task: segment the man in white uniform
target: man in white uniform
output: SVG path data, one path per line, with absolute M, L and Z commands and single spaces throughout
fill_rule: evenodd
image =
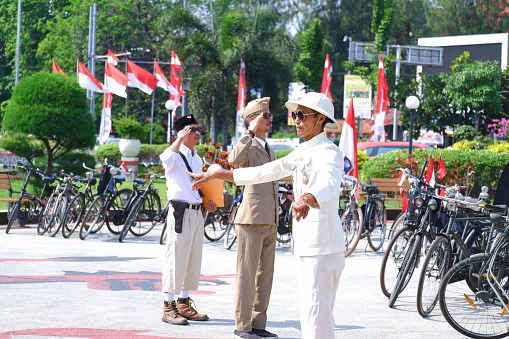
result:
M 297 102 L 287 102 L 286 106 L 291 112 L 296 124 L 297 134 L 306 141 L 285 157 L 258 167 L 194 174 L 195 179 L 193 186 L 196 190 L 203 183 L 216 178 L 233 181 L 238 185 L 254 184 L 276 180 L 291 175 L 296 199 L 293 208 L 293 222 L 294 252 L 299 258 L 299 282 L 301 306 L 300 318 L 301 322 L 302 338 L 309 339 L 333 339 L 335 330 L 333 311 L 335 297 L 341 274 L 345 264 L 344 252 L 345 246 L 341 223 L 338 213 L 340 186 L 343 173 L 343 154 L 337 146 L 329 140 L 323 131 L 325 127 L 337 129 L 332 102 L 324 94 L 311 92 L 306 94 Z

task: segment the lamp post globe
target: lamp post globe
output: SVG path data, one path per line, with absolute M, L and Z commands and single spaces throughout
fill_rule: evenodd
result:
M 409 155 L 412 154 L 413 128 L 413 118 L 415 110 L 419 107 L 420 103 L 420 99 L 415 96 L 408 96 L 405 102 L 406 107 L 411 110 L 410 111 L 410 118 L 409 139 Z
M 171 141 L 171 138 L 173 126 L 173 112 L 176 108 L 176 104 L 174 100 L 167 100 L 165 103 L 165 107 L 168 111 L 168 126 L 167 137 L 167 141 L 168 145 Z

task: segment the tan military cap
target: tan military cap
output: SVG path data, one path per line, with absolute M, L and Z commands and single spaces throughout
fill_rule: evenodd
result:
M 241 117 L 242 119 L 246 119 L 249 115 L 261 110 L 269 109 L 270 97 L 265 97 L 263 98 L 254 100 L 249 102 L 245 108 L 245 109 Z

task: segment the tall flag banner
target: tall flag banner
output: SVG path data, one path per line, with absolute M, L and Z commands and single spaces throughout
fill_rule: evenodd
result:
M 380 54 L 379 59 L 378 82 L 378 86 L 376 108 L 375 127 L 374 140 L 379 141 L 385 141 L 385 131 L 384 127 L 385 121 L 385 117 L 389 103 L 388 91 L 388 87 L 386 77 L 382 56 Z
M 108 50 L 108 52 L 107 63 L 112 64 L 115 66 L 118 64 L 119 60 L 119 58 L 110 50 Z
M 109 137 L 112 129 L 111 112 L 113 95 L 112 91 L 104 94 L 103 101 L 101 120 L 99 135 L 99 140 L 100 144 L 104 144 Z M 115 66 L 119 60 L 114 54 L 111 50 L 108 50 L 108 55 L 106 65 L 105 73 L 109 65 Z M 107 87 L 107 75 L 105 74 L 105 87 Z
M 105 88 L 105 86 L 93 76 L 86 66 L 80 61 L 78 59 L 77 63 L 78 63 L 77 69 L 78 75 L 78 81 L 79 85 L 83 88 L 94 92 L 103 93 L 109 93 L 109 90 Z
M 322 93 L 333 102 L 335 101 L 331 98 L 330 88 L 332 81 L 332 76 L 333 70 L 329 55 L 330 54 L 326 54 L 326 56 L 323 75 L 322 79 L 321 90 L 320 92 Z
M 431 154 L 430 153 L 430 158 L 429 160 L 427 172 L 426 177 L 426 183 L 432 187 L 434 187 L 436 182 L 435 180 L 434 161 L 434 160 Z
M 127 94 L 126 89 L 130 81 L 130 79 L 123 73 L 110 63 L 107 62 L 105 70 L 105 85 L 112 93 L 122 97 L 127 98 Z
M 352 97 L 351 100 L 346 118 L 344 122 L 340 140 L 339 147 L 343 153 L 344 157 L 344 173 L 358 178 L 357 144 L 356 124 L 355 117 L 353 99 Z
M 178 95 L 178 91 L 172 86 L 168 80 L 159 64 L 155 59 L 154 61 L 154 75 L 157 80 L 158 80 L 157 85 L 157 87 L 163 88 L 165 91 L 169 92 L 174 95 Z
M 56 62 L 53 58 L 52 65 L 52 72 L 56 73 L 60 73 L 61 74 L 65 77 L 68 78 L 68 77 L 65 73 Z
M 156 86 L 158 82 L 157 78 L 152 74 L 146 70 L 127 59 L 127 75 L 130 80 L 128 84 L 129 87 L 139 88 L 142 91 L 150 95 L 151 95 Z
M 171 54 L 170 77 L 170 82 L 172 86 L 176 89 L 178 93 L 174 95 L 170 93 L 169 98 L 174 101 L 177 107 L 182 107 L 182 103 L 179 101 L 182 95 L 186 94 L 186 92 L 181 90 L 182 76 L 182 72 L 181 68 L 182 64 L 176 53 L 173 50 Z
M 447 173 L 445 165 L 441 154 L 440 157 L 438 166 L 438 170 L 437 172 L 439 180 L 442 180 L 445 176 Z
M 243 58 L 241 58 L 239 73 L 238 94 L 237 106 L 236 117 L 236 123 L 235 142 L 239 140 L 239 139 L 246 131 L 245 123 L 241 116 L 244 111 L 246 105 L 247 95 L 247 86 L 246 79 L 245 75 L 246 69 L 245 63 Z
M 376 141 L 375 134 L 375 119 L 374 106 L 374 102 L 372 99 L 371 104 L 371 127 L 370 136 L 370 140 L 375 141 Z

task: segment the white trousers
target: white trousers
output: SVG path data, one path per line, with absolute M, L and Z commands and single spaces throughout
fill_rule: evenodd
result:
M 181 233 L 176 233 L 174 229 L 175 221 L 173 215 L 173 209 L 170 205 L 167 218 L 167 240 L 163 271 L 162 292 L 179 295 L 182 290 L 197 290 L 199 283 L 202 259 L 203 242 L 204 232 L 204 218 L 201 210 L 186 209 L 184 213 L 183 225 Z
M 335 298 L 341 275 L 345 265 L 345 261 L 344 252 L 334 254 L 313 256 L 300 256 L 299 280 L 300 300 L 300 318 L 302 335 L 302 339 L 335 339 L 335 322 L 333 314 L 333 310 Z

